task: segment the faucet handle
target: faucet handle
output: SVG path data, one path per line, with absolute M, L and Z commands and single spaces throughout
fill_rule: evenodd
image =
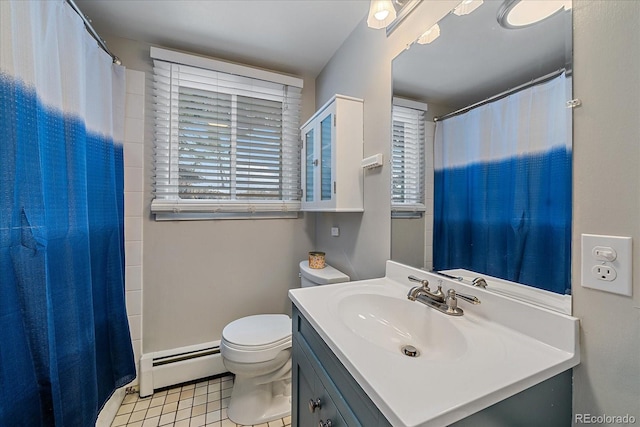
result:
M 448 295 L 453 298 L 460 298 L 466 301 L 475 305 L 480 304 L 481 302 L 477 297 L 460 293 L 452 289 L 448 290 Z
M 473 279 L 472 284 L 474 286 L 479 287 L 483 289 L 486 289 L 487 287 L 488 286 L 486 280 L 481 277 L 477 277 Z
M 416 277 L 412 275 L 411 275 L 407 277 L 409 278 L 408 279 L 413 282 L 417 282 L 421 284 L 425 290 L 429 291 L 430 290 L 429 285 L 429 283 L 427 279 L 421 279 Z

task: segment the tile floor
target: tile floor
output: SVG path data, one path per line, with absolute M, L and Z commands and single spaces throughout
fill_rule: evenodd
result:
M 156 427 L 160 426 L 187 427 L 242 427 L 227 418 L 226 411 L 233 384 L 233 376 L 227 376 L 219 378 L 210 379 L 154 393 L 151 397 L 141 398 L 136 394 L 126 395 L 111 426 L 116 427 Z M 254 426 L 255 427 L 282 427 L 291 425 L 291 418 L 287 417 L 280 420 Z

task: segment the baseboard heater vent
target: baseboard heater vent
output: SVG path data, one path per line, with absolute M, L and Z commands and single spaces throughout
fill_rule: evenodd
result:
M 140 397 L 150 396 L 154 390 L 215 375 L 227 372 L 223 364 L 219 346 L 220 342 L 216 341 L 202 344 L 158 352 L 143 354 L 140 360 Z
M 200 357 L 212 355 L 221 353 L 219 347 L 214 347 L 199 351 L 195 351 L 168 356 L 153 359 L 153 366 L 160 366 L 172 363 L 188 360 Z

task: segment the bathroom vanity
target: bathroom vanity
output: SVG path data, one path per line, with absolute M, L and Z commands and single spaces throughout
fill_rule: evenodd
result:
M 472 287 L 419 270 L 389 261 L 384 278 L 292 290 L 289 295 L 293 303 L 293 369 L 292 413 L 293 425 L 301 427 L 314 426 L 420 426 L 571 425 L 571 368 L 579 363 L 578 342 L 578 320 L 573 317 Z M 406 278 L 410 275 L 428 279 L 433 285 L 476 296 L 482 301 L 481 305 L 458 304 L 465 311 L 463 317 L 448 316 L 418 302 L 409 301 L 406 296 L 413 284 Z M 409 346 L 417 352 L 403 352 L 401 348 Z

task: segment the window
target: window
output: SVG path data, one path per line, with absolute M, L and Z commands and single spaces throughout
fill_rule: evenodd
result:
M 208 61 L 209 65 L 234 68 L 233 73 L 159 59 L 154 60 L 153 102 L 155 121 L 155 184 L 152 210 L 158 219 L 218 218 L 223 217 L 285 215 L 300 210 L 299 126 L 301 87 L 238 74 L 271 73 L 178 53 L 182 59 Z
M 391 209 L 395 216 L 403 216 L 402 212 L 420 212 L 425 211 L 425 111 L 397 105 L 394 103 L 392 111 L 392 174 Z

